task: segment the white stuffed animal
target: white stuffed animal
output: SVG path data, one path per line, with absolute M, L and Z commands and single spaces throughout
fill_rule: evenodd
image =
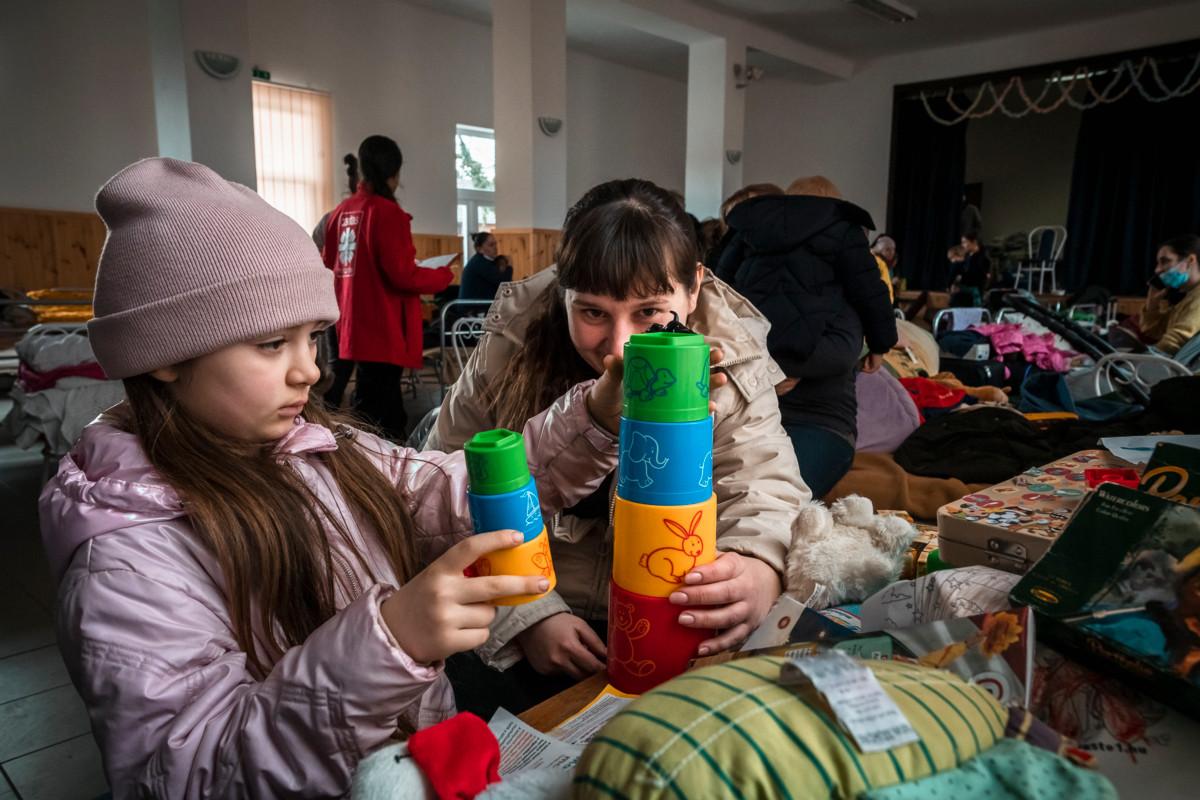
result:
M 355 774 L 351 794 L 352 800 L 441 800 L 445 798 L 473 798 L 477 800 L 566 800 L 570 792 L 572 772 L 548 768 L 529 770 L 512 775 L 501 781 L 498 774 L 500 752 L 495 736 L 482 720 L 469 713 L 464 713 L 416 733 L 408 741 L 383 747 L 362 761 Z
M 795 526 L 787 559 L 787 592 L 813 607 L 813 598 L 824 596 L 827 606 L 860 601 L 899 578 L 904 555 L 916 534 L 915 528 L 902 518 L 875 514 L 871 500 L 852 494 L 835 502 L 830 509 L 815 500 L 802 509 Z

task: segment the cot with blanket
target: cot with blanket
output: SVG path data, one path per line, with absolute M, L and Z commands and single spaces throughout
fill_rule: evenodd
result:
M 121 382 L 108 380 L 95 359 L 84 324 L 36 324 L 14 345 L 18 360 L 16 381 L 11 390 L 13 407 L 4 423 L 18 445 L 27 449 L 41 445 L 46 461 L 47 476 L 59 458 L 69 450 L 86 425 L 102 411 L 123 399 L 124 391 Z

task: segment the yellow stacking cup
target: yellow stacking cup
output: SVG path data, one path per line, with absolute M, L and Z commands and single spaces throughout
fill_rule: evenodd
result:
M 472 568 L 476 576 L 502 575 L 539 576 L 546 577 L 550 582 L 547 592 L 552 591 L 556 585 L 556 577 L 551 557 L 548 536 L 544 527 L 535 538 L 516 546 L 492 552 L 476 561 Z M 546 593 L 538 594 L 518 595 L 496 599 L 493 604 L 503 606 L 513 606 L 528 603 L 543 597 Z
M 618 496 L 615 500 L 613 581 L 626 592 L 655 597 L 666 597 L 683 585 L 683 578 L 691 569 L 715 560 L 716 518 L 716 495 L 701 503 L 673 506 L 650 505 L 635 503 Z

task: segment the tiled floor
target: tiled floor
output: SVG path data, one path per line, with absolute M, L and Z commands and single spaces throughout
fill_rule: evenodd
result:
M 54 588 L 40 543 L 36 514 L 36 501 L 42 470 L 41 454 L 22 451 L 9 445 L 0 445 L 0 507 L 4 522 L 0 526 L 0 796 L 0 800 L 69 800 L 98 797 L 107 787 L 85 709 L 72 686 L 56 646 L 52 620 Z M 1 417 L 8 408 L 0 408 Z
M 0 694 L 0 800 L 87 800 L 106 793 L 107 787 L 86 712 L 69 679 L 57 649 L 53 625 L 54 587 L 41 545 L 35 507 L 41 482 L 42 460 L 39 453 L 23 451 L 0 440 Z M 418 388 L 417 397 L 405 394 L 405 403 L 412 426 L 440 399 L 436 385 Z M 9 401 L 0 398 L 0 420 L 8 413 Z

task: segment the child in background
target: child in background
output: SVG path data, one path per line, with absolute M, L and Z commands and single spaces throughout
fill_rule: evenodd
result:
M 412 452 L 355 429 L 328 413 L 309 387 L 318 379 L 314 341 L 338 316 L 332 280 L 304 231 L 247 188 L 227 182 L 202 165 L 151 158 L 126 168 L 100 189 L 96 206 L 108 228 L 88 331 L 98 360 L 110 377 L 124 379 L 128 399 L 89 426 L 41 494 L 42 536 L 59 586 L 58 638 L 71 675 L 88 708 L 114 796 L 209 797 L 340 796 L 347 792 L 357 762 L 396 733 L 441 720 L 454 712 L 442 660 L 486 641 L 497 597 L 546 591 L 545 578 L 516 576 L 464 577 L 463 570 L 483 554 L 522 541 L 519 532 L 471 534 L 463 456 Z M 590 495 L 616 465 L 616 429 L 621 403 L 618 367 L 593 384 L 576 385 L 524 428 L 529 461 L 547 515 Z

